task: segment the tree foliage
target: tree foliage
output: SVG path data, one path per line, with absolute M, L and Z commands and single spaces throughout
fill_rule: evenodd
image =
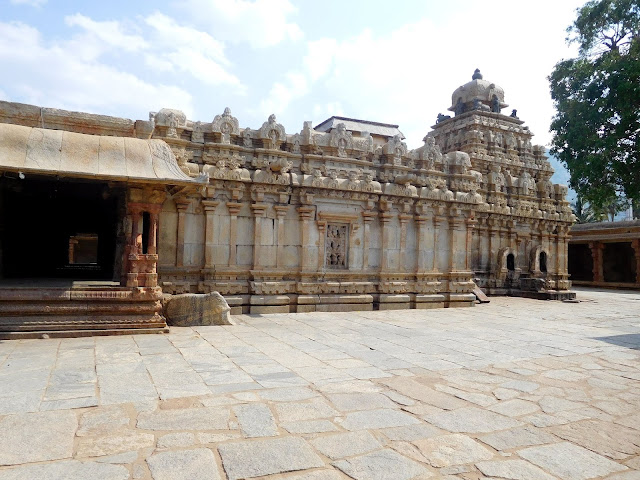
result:
M 571 187 L 594 208 L 601 208 L 615 203 L 620 195 L 633 200 L 640 200 L 640 0 L 591 0 L 578 10 L 575 22 L 567 29 L 569 42 L 579 44 L 579 58 L 560 61 L 555 67 L 549 78 L 552 96 L 557 112 L 551 124 L 553 136 L 551 151 L 569 168 Z

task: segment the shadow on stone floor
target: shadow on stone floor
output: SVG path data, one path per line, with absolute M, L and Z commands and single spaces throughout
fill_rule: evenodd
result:
M 632 334 L 627 334 L 610 336 L 602 337 L 594 337 L 595 340 L 600 340 L 612 344 L 629 348 L 637 350 L 640 350 L 640 333 L 636 333 Z

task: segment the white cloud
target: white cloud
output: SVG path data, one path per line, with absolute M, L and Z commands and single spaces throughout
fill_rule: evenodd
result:
M 85 30 L 87 35 L 84 36 L 79 40 L 84 41 L 90 40 L 100 44 L 104 47 L 113 48 L 130 52 L 138 51 L 149 48 L 148 43 L 139 35 L 128 34 L 124 31 L 124 27 L 119 21 L 95 21 L 81 14 L 77 14 L 65 17 L 65 23 L 69 26 L 75 26 L 80 27 Z
M 296 7 L 288 0 L 187 0 L 184 10 L 192 13 L 194 21 L 206 26 L 215 35 L 234 43 L 247 42 L 254 48 L 260 48 L 274 46 L 286 40 L 300 40 L 303 36 L 302 30 L 296 23 L 288 21 L 289 16 L 297 12 Z
M 0 23 L 0 62 L 3 66 L 3 81 L 12 86 L 21 100 L 38 105 L 119 115 L 124 111 L 140 114 L 166 105 L 181 109 L 190 114 L 193 110 L 193 101 L 191 95 L 181 88 L 164 84 L 153 84 L 143 80 L 132 74 L 94 60 L 88 61 L 75 51 L 79 44 L 75 40 L 49 45 L 43 39 L 37 29 L 21 23 Z M 21 45 L 18 50 L 14 45 Z
M 47 3 L 47 0 L 10 0 L 10 4 L 11 3 L 15 5 L 26 5 L 38 8 L 42 6 L 46 3 Z
M 265 115 L 285 111 L 291 102 L 306 95 L 309 91 L 309 83 L 305 75 L 299 72 L 290 72 L 286 74 L 284 82 L 276 82 L 271 89 L 266 99 L 260 101 L 260 114 Z
M 163 14 L 157 12 L 145 18 L 145 23 L 152 28 L 153 50 L 146 54 L 145 59 L 148 66 L 164 71 L 170 71 L 188 73 L 203 83 L 214 86 L 224 85 L 231 86 L 236 92 L 241 94 L 246 93 L 246 88 L 238 78 L 226 70 L 232 63 L 226 58 L 224 44 L 206 33 L 187 26 L 177 24 L 173 19 Z
M 543 144 L 549 141 L 548 128 L 553 111 L 547 79 L 555 62 L 563 55 L 570 55 L 569 49 L 562 50 L 557 47 L 564 44 L 565 28 L 572 20 L 576 5 L 566 4 L 560 6 L 550 0 L 539 0 L 543 4 L 554 5 L 554 16 L 549 16 L 545 5 L 539 5 L 534 9 L 527 9 L 527 19 L 512 24 L 522 9 L 514 2 L 498 2 L 495 8 L 488 9 L 482 4 L 468 3 L 464 16 L 458 16 L 445 23 L 422 18 L 403 25 L 389 32 L 380 35 L 366 28 L 354 36 L 343 40 L 326 38 L 309 42 L 302 66 L 291 70 L 297 75 L 302 71 L 308 80 L 304 94 L 309 94 L 309 101 L 320 104 L 328 100 L 342 106 L 346 116 L 397 124 L 406 135 L 409 146 L 416 147 L 435 120 L 438 113 L 444 113 L 451 104 L 451 93 L 459 86 L 469 81 L 475 68 L 480 68 L 485 78 L 504 87 L 509 114 L 513 107 L 537 135 L 535 141 Z M 293 86 L 287 79 L 276 82 L 269 97 L 276 106 L 280 100 L 281 112 L 289 103 L 285 100 L 301 97 L 290 90 Z M 314 108 L 314 115 L 322 111 Z

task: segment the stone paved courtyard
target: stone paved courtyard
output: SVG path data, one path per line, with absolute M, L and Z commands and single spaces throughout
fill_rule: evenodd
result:
M 266 478 L 295 480 L 467 478 L 546 479 L 640 479 L 640 293 L 578 290 L 579 303 L 546 302 L 515 298 L 493 298 L 490 304 L 468 309 L 412 310 L 347 313 L 238 316 L 234 327 L 173 328 L 170 334 L 66 339 L 0 341 L 0 479 L 130 479 L 178 480 Z

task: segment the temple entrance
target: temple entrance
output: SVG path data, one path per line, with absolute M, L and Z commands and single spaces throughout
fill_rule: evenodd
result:
M 124 213 L 124 189 L 111 187 L 105 183 L 71 179 L 61 179 L 29 175 L 24 179 L 15 174 L 5 174 L 0 180 L 0 255 L 2 279 L 27 279 L 42 282 L 46 280 L 65 279 L 119 281 L 124 241 L 122 234 L 118 238 L 118 224 Z
M 632 283 L 635 281 L 636 274 L 635 270 L 636 266 L 634 251 L 630 242 L 618 242 L 614 243 L 605 243 L 603 255 L 603 274 L 605 282 Z
M 568 251 L 568 271 L 573 281 L 593 281 L 593 263 L 592 254 L 588 244 L 584 244 L 569 244 Z

